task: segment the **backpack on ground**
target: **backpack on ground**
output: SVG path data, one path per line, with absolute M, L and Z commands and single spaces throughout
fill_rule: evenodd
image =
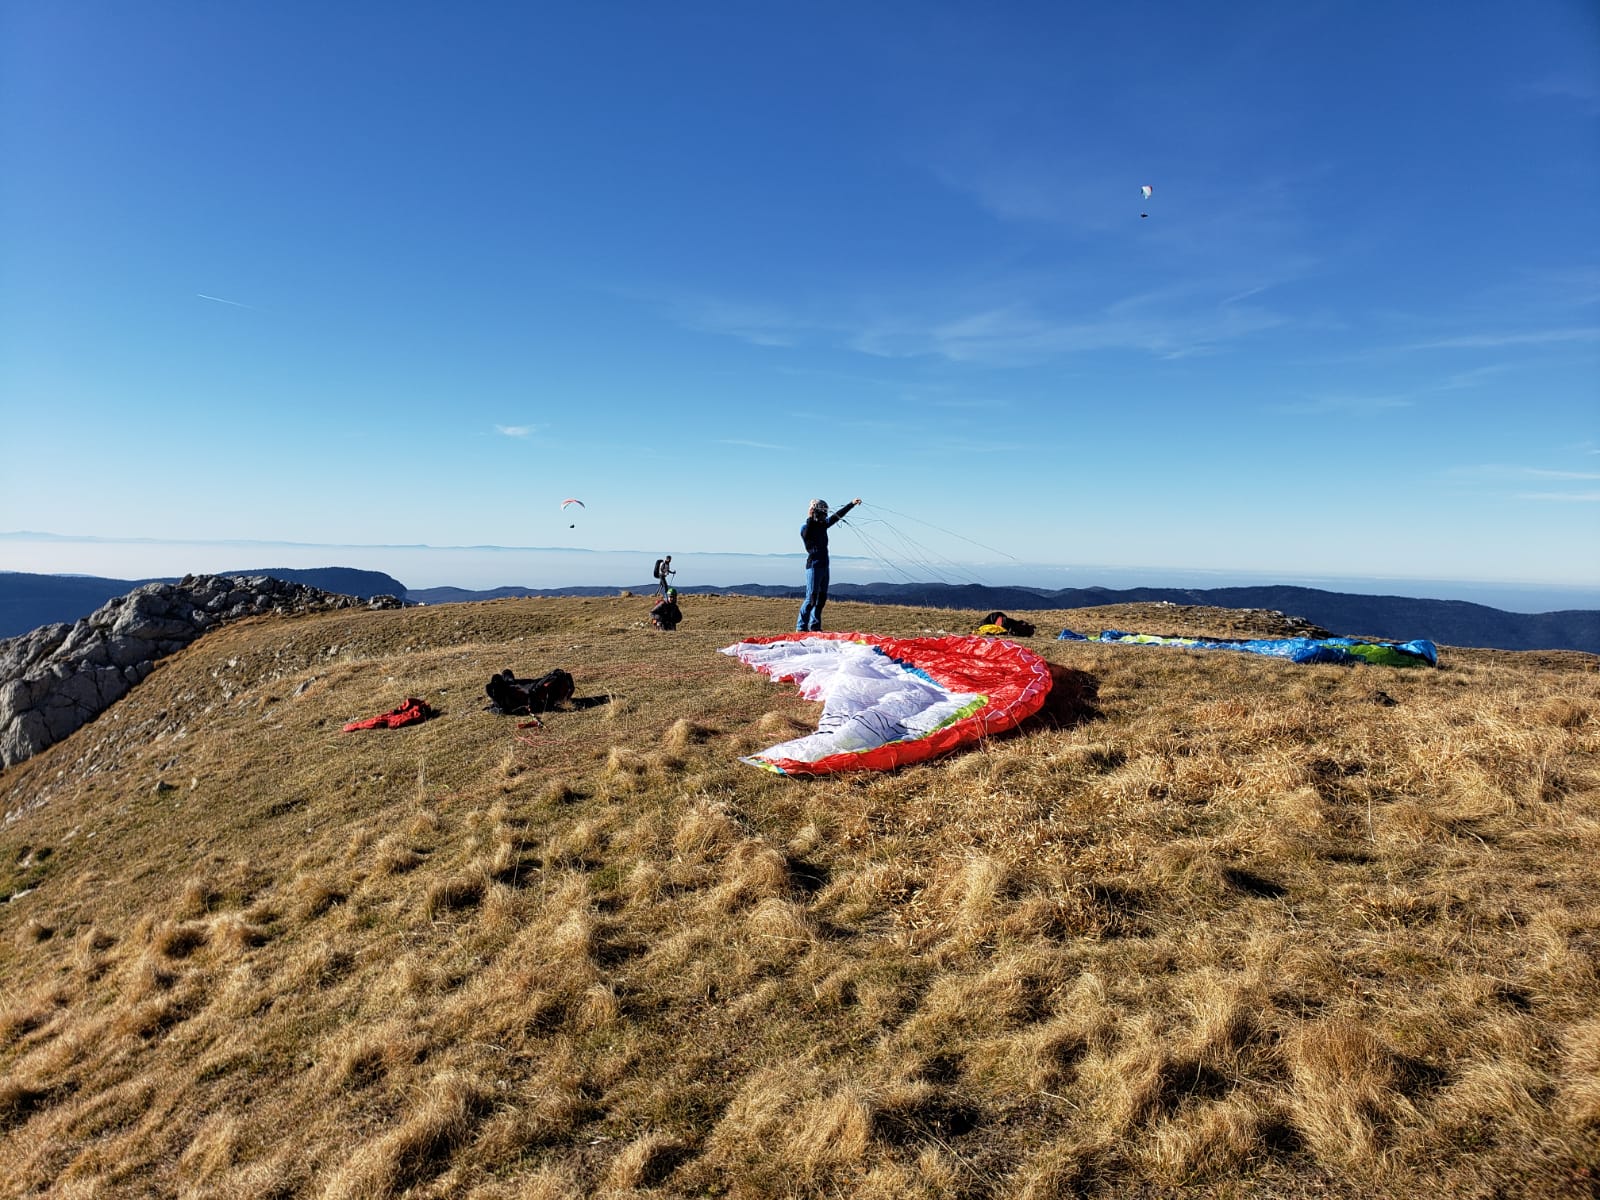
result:
M 1002 612 L 996 611 L 984 618 L 983 625 L 988 626 L 996 626 L 1007 635 L 1028 637 L 1036 634 L 1036 628 L 1034 624 L 1023 619 L 1008 616 Z
M 484 688 L 492 703 L 504 713 L 511 714 L 547 712 L 571 700 L 575 692 L 575 683 L 572 675 L 563 669 L 557 668 L 536 679 L 518 679 L 509 668 L 493 677 Z

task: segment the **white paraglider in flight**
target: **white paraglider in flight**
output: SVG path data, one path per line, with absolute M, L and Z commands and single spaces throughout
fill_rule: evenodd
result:
M 1140 190 L 1143 200 L 1148 202 L 1151 197 L 1153 189 L 1150 185 L 1142 185 Z M 1148 218 L 1148 212 L 1141 212 L 1141 219 Z

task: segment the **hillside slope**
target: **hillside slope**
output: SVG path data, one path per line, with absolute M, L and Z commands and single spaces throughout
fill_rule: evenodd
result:
M 969 753 L 892 774 L 785 780 L 736 761 L 815 723 L 816 707 L 715 651 L 742 636 L 785 627 L 788 601 L 693 598 L 677 634 L 648 630 L 640 598 L 534 600 L 242 621 L 177 652 L 98 720 L 0 777 L 0 1195 L 821 1197 L 1314 1196 L 1591 1196 L 1600 1173 L 1600 900 L 1600 677 L 1590 656 L 1444 649 L 1439 670 L 1308 667 L 1229 653 L 1036 641 L 1060 671 L 1049 715 Z M 1039 616 L 1040 621 L 1230 636 L 1279 633 L 1265 614 L 1126 606 Z M 528 675 L 556 665 L 575 674 L 581 705 L 530 727 L 484 711 L 483 681 L 506 666 Z M 828 610 L 835 626 L 904 634 L 969 629 L 978 614 L 840 603 Z M 443 715 L 405 730 L 341 733 L 341 725 L 409 697 L 423 698 Z

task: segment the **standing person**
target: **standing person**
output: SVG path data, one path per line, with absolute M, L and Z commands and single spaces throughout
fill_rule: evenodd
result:
M 821 631 L 822 611 L 826 602 L 829 580 L 828 529 L 862 501 L 858 496 L 830 517 L 828 505 L 820 499 L 813 500 L 809 507 L 807 519 L 801 529 L 801 537 L 807 553 L 806 564 L 806 590 L 804 602 L 798 614 L 796 631 Z
M 672 557 L 668 555 L 656 561 L 654 569 L 654 576 L 658 583 L 659 592 L 665 598 L 669 590 L 668 577 L 677 573 L 671 566 Z

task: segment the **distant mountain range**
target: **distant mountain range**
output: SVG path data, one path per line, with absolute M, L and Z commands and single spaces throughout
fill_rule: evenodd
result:
M 1571 610 L 1535 614 L 1513 613 L 1470 602 L 1335 592 L 1296 586 L 1200 588 L 1084 588 L 1050 589 L 931 583 L 835 584 L 829 593 L 833 599 L 945 609 L 992 611 L 1066 610 L 1136 602 L 1275 610 L 1313 622 L 1337 634 L 1400 640 L 1423 637 L 1440 644 L 1518 650 L 1578 650 L 1600 655 L 1600 610 Z M 0 637 L 14 636 L 52 622 L 72 622 L 146 581 L 75 576 L 0 573 Z M 355 596 L 396 595 L 414 603 L 436 604 L 528 596 L 617 595 L 621 587 L 501 588 L 481 590 L 442 587 L 408 590 L 400 581 L 380 572 L 331 567 L 314 569 L 258 569 L 221 574 L 267 575 Z M 800 599 L 799 587 L 747 584 L 727 587 L 695 586 L 679 588 L 680 596 L 727 593 Z M 654 591 L 650 585 L 631 585 L 642 596 Z
M 1401 640 L 1426 638 L 1440 644 L 1518 650 L 1570 649 L 1600 654 L 1600 611 L 1574 610 L 1536 614 L 1513 613 L 1469 602 L 1334 592 L 1295 586 L 1203 588 L 1051 589 L 932 583 L 834 584 L 830 589 L 830 599 L 937 608 L 989 611 L 1065 610 L 1138 602 L 1273 610 L 1304 618 L 1339 635 Z M 407 600 L 429 604 L 536 595 L 615 595 L 618 588 L 585 587 L 542 589 L 507 587 L 485 592 L 446 587 L 408 591 Z M 733 593 L 758 596 L 802 598 L 800 587 L 747 584 L 727 587 L 692 586 L 678 589 L 681 596 Z M 635 590 L 648 594 L 653 589 L 642 585 Z

